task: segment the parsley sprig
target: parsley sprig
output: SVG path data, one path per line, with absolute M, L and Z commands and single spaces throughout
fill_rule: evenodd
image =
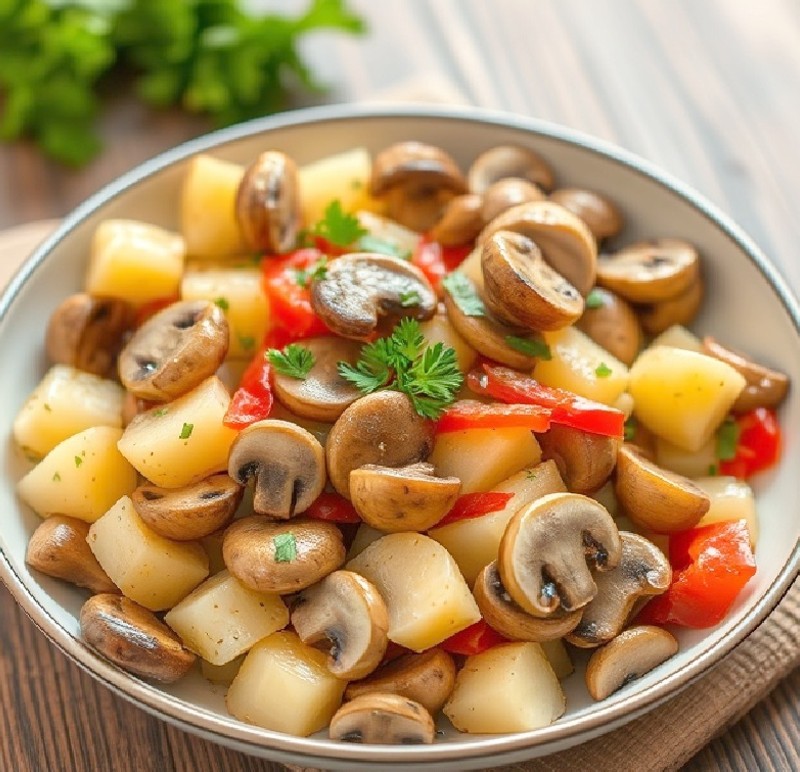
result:
M 300 380 L 305 379 L 316 361 L 310 349 L 299 344 L 293 343 L 287 345 L 282 351 L 277 349 L 268 349 L 267 354 L 269 361 L 278 373 Z
M 363 393 L 367 394 L 384 389 L 394 389 L 407 395 L 418 414 L 425 418 L 436 419 L 453 401 L 463 382 L 463 376 L 458 367 L 454 349 L 439 342 L 432 345 L 427 343 L 417 321 L 407 318 L 400 321 L 390 337 L 379 339 L 363 347 L 360 358 L 354 366 L 344 362 L 338 363 L 338 371 L 343 378 L 352 383 Z
M 295 279 L 297 284 L 306 289 L 312 282 L 324 279 L 327 273 L 328 258 L 324 256 L 305 269 L 299 269 L 295 271 Z
M 357 216 L 353 214 L 345 212 L 340 201 L 336 199 L 329 203 L 325 209 L 323 218 L 310 228 L 307 235 L 321 237 L 331 244 L 342 247 L 348 247 L 369 232 L 362 226 Z

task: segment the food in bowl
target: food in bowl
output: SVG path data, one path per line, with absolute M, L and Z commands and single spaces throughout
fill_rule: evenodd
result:
M 207 677 L 230 682 L 227 707 L 240 720 L 300 736 L 328 727 L 332 738 L 351 742 L 426 743 L 434 740 L 433 717 L 441 709 L 459 731 L 478 733 L 525 731 L 550 724 L 565 710 L 558 678 L 572 670 L 565 644 L 594 650 L 585 674 L 591 696 L 602 699 L 677 651 L 667 623 L 703 627 L 718 623 L 755 569 L 752 551 L 757 535 L 754 499 L 744 478 L 774 463 L 780 446 L 775 410 L 787 392 L 786 377 L 687 330 L 702 300 L 701 258 L 690 244 L 673 238 L 611 248 L 623 216 L 607 198 L 581 189 L 552 190 L 554 175 L 545 161 L 525 148 L 500 146 L 477 157 L 466 175 L 442 148 L 404 141 L 372 157 L 359 149 L 298 169 L 285 154 L 268 150 L 247 169 L 205 156 L 193 159 L 183 187 L 181 235 L 131 221 L 108 220 L 95 233 L 85 293 L 66 299 L 50 319 L 47 348 L 54 365 L 15 421 L 15 439 L 38 463 L 19 483 L 20 498 L 46 519 L 31 539 L 30 565 L 98 592 L 82 607 L 81 632 L 104 655 L 141 676 L 168 681 L 181 677 L 200 656 Z M 252 500 L 242 496 L 252 478 Z

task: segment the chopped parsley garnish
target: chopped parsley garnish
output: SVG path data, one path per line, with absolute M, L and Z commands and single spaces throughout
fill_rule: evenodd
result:
M 337 199 L 330 202 L 324 212 L 324 217 L 309 230 L 309 235 L 323 238 L 331 244 L 343 247 L 349 246 L 368 233 L 355 215 L 344 212 L 341 202 Z
M 297 284 L 303 288 L 307 288 L 311 282 L 318 280 L 324 279 L 327 273 L 327 257 L 323 256 L 309 267 L 305 269 L 299 269 L 295 271 L 295 279 Z
M 448 292 L 459 309 L 467 316 L 484 316 L 486 311 L 485 307 L 472 282 L 465 274 L 459 271 L 455 271 L 443 277 L 441 284 Z
M 228 311 L 230 307 L 229 301 L 224 297 L 220 296 L 214 300 L 214 304 L 222 310 L 224 311 Z
M 547 343 L 540 339 L 512 336 L 505 336 L 505 342 L 509 347 L 526 355 L 548 361 L 552 358 L 552 353 Z
M 190 438 L 194 428 L 194 424 L 190 423 L 183 423 L 183 425 L 180 433 L 179 438 L 185 440 Z
M 310 349 L 295 343 L 287 345 L 282 351 L 277 349 L 268 349 L 267 356 L 269 361 L 278 373 L 300 380 L 305 379 L 316 361 Z
M 526 472 L 526 479 L 531 481 L 536 479 L 538 473 L 537 470 L 533 469 L 528 469 Z
M 411 290 L 406 292 L 401 292 L 399 297 L 401 306 L 404 308 L 416 306 L 420 304 L 421 300 L 419 293 L 415 290 Z
M 717 476 L 718 474 L 718 468 L 716 464 L 711 464 L 708 468 L 708 475 L 711 476 Z
M 53 474 L 52 481 L 57 482 L 61 481 L 61 477 L 58 471 L 57 471 Z
M 274 548 L 275 562 L 290 562 L 296 559 L 297 555 L 297 551 L 296 538 L 292 532 L 288 532 L 278 534 L 272 538 Z
M 255 338 L 252 336 L 248 336 L 239 334 L 237 337 L 239 344 L 243 350 L 252 350 L 255 346 Z
M 598 378 L 604 378 L 608 377 L 612 374 L 612 370 L 605 362 L 601 362 L 595 369 L 595 373 Z
M 156 417 L 162 417 L 168 413 L 168 409 L 166 407 L 162 407 L 153 411 L 153 415 Z
M 404 249 L 397 244 L 388 240 L 378 237 L 370 233 L 367 233 L 360 237 L 356 245 L 360 251 L 384 254 L 406 260 L 411 260 L 411 253 L 408 249 Z
M 716 440 L 716 455 L 718 459 L 722 461 L 735 459 L 740 432 L 739 426 L 733 418 L 727 417 L 717 431 Z
M 52 412 L 52 409 L 50 405 L 49 404 L 45 402 L 43 405 L 45 411 L 50 412 Z
M 633 416 L 629 416 L 626 420 L 624 424 L 624 431 L 623 436 L 625 441 L 632 441 L 636 435 L 637 427 L 637 419 Z
M 605 300 L 600 290 L 594 288 L 588 294 L 585 299 L 585 307 L 588 309 L 595 309 L 605 306 Z
M 83 462 L 83 458 L 80 456 L 75 455 L 74 460 L 76 468 L 80 467 Z

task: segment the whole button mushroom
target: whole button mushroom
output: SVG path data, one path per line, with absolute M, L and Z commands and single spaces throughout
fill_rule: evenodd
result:
M 425 321 L 436 313 L 437 299 L 435 291 L 420 270 L 401 258 L 371 253 L 354 253 L 339 258 L 331 263 L 324 278 L 315 281 L 312 288 L 311 301 L 313 309 L 331 330 L 345 338 L 368 339 L 384 322 L 390 325 L 404 316 Z
M 301 221 L 301 207 L 297 167 L 291 158 L 279 151 L 265 151 L 247 169 L 238 187 L 236 201 L 236 215 L 240 231 L 247 246 L 254 251 L 272 253 L 284 253 L 294 248 Z
M 329 727 L 329 738 L 341 742 L 390 745 L 411 745 L 432 743 L 435 735 L 435 726 L 431 714 L 420 704 L 410 699 L 393 694 L 370 693 L 359 696 L 346 703 L 334 714 Z
M 483 228 L 484 222 L 482 214 L 483 201 L 478 194 L 463 194 L 450 200 L 437 223 L 430 229 L 429 238 L 446 246 L 453 246 L 465 244 L 474 240 Z
M 531 201 L 545 200 L 546 196 L 542 190 L 534 183 L 521 178 L 510 177 L 498 180 L 490 185 L 484 192 L 481 212 L 484 223 L 488 223 L 505 211 L 517 205 Z
M 178 301 L 153 316 L 136 331 L 120 354 L 119 361 L 119 375 L 124 386 L 138 398 L 159 402 L 170 401 L 188 392 L 217 371 L 226 355 L 229 343 L 229 328 L 224 312 L 211 301 Z
M 529 148 L 515 145 L 498 145 L 483 152 L 474 160 L 468 172 L 468 183 L 470 192 L 484 193 L 491 184 L 499 180 L 512 177 L 524 179 L 547 191 L 552 189 L 554 182 L 553 170 L 539 155 Z
M 310 432 L 291 422 L 267 419 L 253 423 L 238 434 L 231 446 L 228 459 L 228 473 L 239 485 L 246 485 L 250 478 L 254 479 L 254 509 L 256 513 L 279 519 L 288 519 L 305 511 L 323 490 L 326 480 L 324 451 L 321 444 Z
M 623 226 L 623 218 L 615 204 L 606 197 L 593 191 L 576 188 L 563 188 L 553 191 L 550 195 L 550 200 L 561 205 L 581 218 L 587 225 L 598 243 L 619 233 Z
M 583 314 L 575 325 L 599 345 L 625 364 L 630 366 L 638 355 L 643 343 L 642 326 L 636 313 L 629 303 L 614 293 L 604 288 L 596 287 L 591 291 Z

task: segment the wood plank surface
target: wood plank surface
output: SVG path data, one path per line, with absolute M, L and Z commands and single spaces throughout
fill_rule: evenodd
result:
M 609 139 L 656 162 L 704 193 L 738 221 L 772 258 L 797 292 L 800 287 L 800 219 L 796 212 L 796 186 L 800 176 L 800 5 L 796 0 L 669 0 L 381 0 L 350 0 L 370 22 L 370 37 L 353 41 L 319 34 L 305 47 L 316 69 L 333 87 L 326 101 L 352 101 L 414 82 L 421 92 L 447 91 L 473 103 L 552 120 Z M 24 616 L 4 589 L 0 593 L 0 771 L 69 771 L 276 770 L 281 767 L 237 754 L 169 728 L 101 688 L 53 648 Z M 44 161 L 26 142 L 0 148 L 0 229 L 35 219 L 61 216 L 93 191 L 142 160 L 208 128 L 204 121 L 173 112 L 153 113 L 120 92 L 101 121 L 107 152 L 78 173 Z M 766 699 L 707 747 L 686 767 L 690 770 L 800 770 L 800 672 L 796 671 Z M 295 9 L 304 3 L 287 0 L 276 5 Z

